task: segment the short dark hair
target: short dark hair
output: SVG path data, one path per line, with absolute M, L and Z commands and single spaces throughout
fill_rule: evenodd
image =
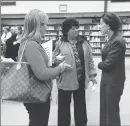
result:
M 116 32 L 117 31 L 121 29 L 121 25 L 122 25 L 119 15 L 118 17 L 115 13 L 108 12 L 110 13 L 105 13 L 100 17 L 103 19 L 103 23 L 104 22 L 109 25 L 109 26 L 111 30 Z
M 10 31 L 9 27 L 5 27 L 6 30 L 9 31 Z
M 71 18 L 66 18 L 62 24 L 62 32 L 63 36 L 67 36 L 68 31 L 73 27 L 71 26 L 75 26 L 79 28 L 79 23 L 75 18 L 69 17 Z

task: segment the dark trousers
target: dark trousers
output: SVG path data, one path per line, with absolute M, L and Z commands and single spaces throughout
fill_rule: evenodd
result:
M 27 112 L 28 110 L 29 118 L 29 126 L 48 126 L 48 122 L 50 109 L 50 100 L 46 101 L 48 102 L 42 103 L 24 103 L 24 107 L 25 105 Z
M 86 126 L 87 122 L 86 106 L 85 92 L 84 87 L 85 84 L 83 82 L 82 86 L 80 82 L 80 86 L 78 90 L 72 91 L 66 91 L 59 89 L 58 92 L 58 126 L 70 126 L 71 120 L 70 109 L 71 97 L 73 93 L 74 103 L 74 112 L 75 126 Z
M 122 90 L 121 92 L 120 87 L 114 86 L 109 86 L 102 83 L 100 89 L 100 126 L 121 126 L 120 115 L 120 111 L 119 106 L 120 98 L 122 94 Z

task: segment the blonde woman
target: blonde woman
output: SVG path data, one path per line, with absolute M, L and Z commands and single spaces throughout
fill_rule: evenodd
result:
M 21 53 L 23 47 L 25 42 L 27 42 L 23 58 L 23 60 L 27 61 L 30 65 L 30 69 L 35 75 L 39 80 L 50 80 L 52 79 L 61 73 L 65 70 L 72 70 L 66 66 L 68 66 L 69 65 L 64 62 L 60 63 L 57 67 L 53 68 L 51 68 L 47 65 L 48 63 L 48 58 L 46 53 L 44 49 L 40 45 L 42 41 L 41 40 L 42 36 L 44 36 L 47 26 L 48 21 L 48 17 L 44 12 L 35 9 L 31 11 L 25 16 L 24 25 L 24 30 L 22 36 L 20 40 L 21 41 L 19 50 L 19 54 Z M 48 125 L 48 121 L 50 109 L 50 98 L 44 103 L 24 103 L 24 105 L 29 114 L 29 126 L 46 126 Z M 19 57 L 19 55 L 17 56 Z M 51 81 L 50 82 L 51 84 Z

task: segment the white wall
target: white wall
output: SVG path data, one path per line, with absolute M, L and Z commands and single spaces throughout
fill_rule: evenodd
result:
M 114 2 L 108 1 L 108 11 L 112 12 L 112 11 L 116 12 L 125 11 L 130 11 L 130 2 Z
M 47 13 L 59 13 L 59 5 L 63 4 L 67 4 L 68 8 L 67 12 L 69 13 L 74 12 L 72 13 L 77 12 L 103 12 L 104 10 L 104 1 L 16 1 L 16 6 L 1 6 L 1 14 L 22 14 L 26 13 L 32 9 L 40 9 Z
M 63 4 L 67 4 L 67 11 L 68 13 L 83 12 L 103 12 L 104 10 L 104 1 L 16 1 L 16 6 L 1 6 L 1 14 L 24 14 L 28 12 L 33 9 L 38 9 L 42 10 L 47 13 L 62 13 L 60 12 L 59 11 L 59 5 Z M 130 2 L 114 2 L 108 1 L 108 11 L 116 11 L 114 12 L 123 11 L 130 11 Z

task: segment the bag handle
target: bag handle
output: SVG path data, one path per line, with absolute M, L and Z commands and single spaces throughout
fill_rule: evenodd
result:
M 16 70 L 18 70 L 22 67 L 21 66 L 22 61 L 21 63 L 25 49 L 27 42 L 27 40 L 26 40 L 24 45 L 23 48 L 22 53 L 18 62 L 16 63 L 18 63 L 16 67 Z
M 23 56 L 25 49 L 27 42 L 26 40 L 23 48 L 22 53 L 19 60 L 19 63 L 21 63 Z

